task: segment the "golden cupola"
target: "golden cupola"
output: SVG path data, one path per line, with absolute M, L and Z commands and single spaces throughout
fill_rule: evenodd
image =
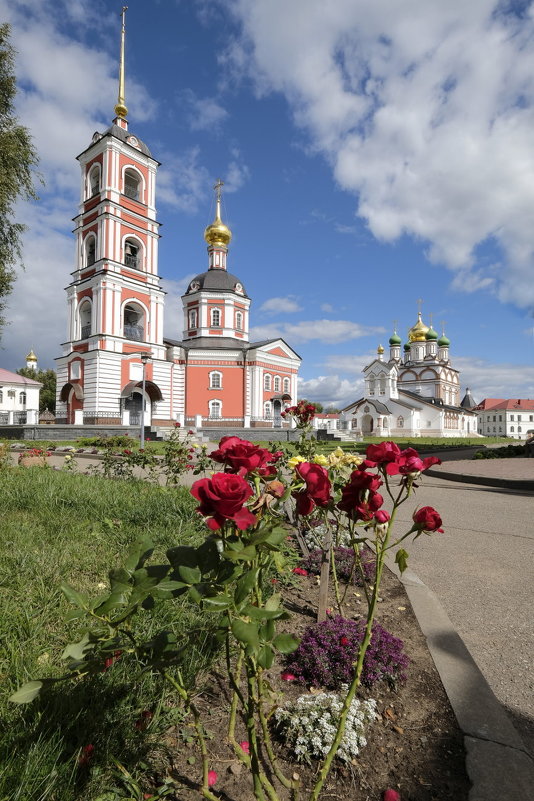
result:
M 228 247 L 232 237 L 231 230 L 221 221 L 221 189 L 223 185 L 222 181 L 218 180 L 214 187 L 216 191 L 216 208 L 215 219 L 211 224 L 207 226 L 204 233 L 204 237 L 209 246 L 218 247 Z
M 408 332 L 408 342 L 425 342 L 427 332 L 429 331 L 429 327 L 424 324 L 421 318 L 422 318 L 421 312 L 418 312 L 418 319 L 414 326 L 411 327 Z

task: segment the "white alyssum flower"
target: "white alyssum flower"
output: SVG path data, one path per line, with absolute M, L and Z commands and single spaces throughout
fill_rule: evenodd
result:
M 293 750 L 298 760 L 322 759 L 326 756 L 334 740 L 343 705 L 343 701 L 348 688 L 343 686 L 340 693 L 326 692 L 299 696 L 294 703 L 278 709 L 274 716 L 279 730 L 286 742 Z M 373 698 L 364 702 L 354 698 L 348 712 L 345 730 L 337 755 L 341 760 L 350 761 L 359 753 L 360 748 L 366 745 L 365 732 L 368 724 L 372 723 L 378 716 L 376 709 L 376 702 Z

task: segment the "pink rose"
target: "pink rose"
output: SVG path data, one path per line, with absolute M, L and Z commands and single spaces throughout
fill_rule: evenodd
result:
M 210 770 L 209 772 L 208 770 L 208 787 L 213 787 L 217 781 L 218 777 L 218 775 L 214 770 Z

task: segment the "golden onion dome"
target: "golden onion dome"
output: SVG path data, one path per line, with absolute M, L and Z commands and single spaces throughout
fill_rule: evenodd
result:
M 419 312 L 417 321 L 413 327 L 409 329 L 408 334 L 408 338 L 409 342 L 424 342 L 426 338 L 426 335 L 430 328 L 422 322 L 421 316 L 421 312 Z
M 379 354 L 379 355 L 384 353 L 384 347 L 380 344 L 377 349 L 377 354 Z
M 229 228 L 221 221 L 221 191 L 223 183 L 219 178 L 214 187 L 216 194 L 216 211 L 214 220 L 205 230 L 204 237 L 209 246 L 219 246 L 227 247 L 231 240 L 232 234 Z
M 26 361 L 37 361 L 37 357 L 32 348 L 29 353 L 28 353 L 26 357 Z

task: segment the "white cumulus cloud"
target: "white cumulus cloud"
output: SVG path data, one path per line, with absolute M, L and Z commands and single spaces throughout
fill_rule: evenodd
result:
M 380 332 L 384 332 L 383 328 L 366 327 L 351 321 L 322 319 L 311 321 L 301 321 L 294 323 L 275 323 L 251 327 L 250 335 L 252 340 L 261 340 L 281 337 L 292 343 L 302 343 L 314 340 L 319 340 L 326 344 L 332 344 L 371 335 Z
M 299 312 L 302 308 L 293 297 L 274 297 L 267 300 L 260 306 L 259 311 L 267 314 L 288 313 Z
M 307 132 L 312 148 L 326 156 L 339 185 L 358 196 L 357 211 L 377 238 L 392 242 L 406 233 L 427 244 L 428 258 L 461 273 L 455 284 L 457 289 L 494 291 L 502 300 L 525 307 L 533 304 L 534 227 L 530 224 L 534 202 L 534 149 L 531 142 L 534 119 L 534 58 L 531 43 L 534 32 L 534 17 L 531 4 L 502 4 L 498 0 L 433 2 L 416 0 L 406 2 L 347 0 L 326 3 L 322 0 L 232 0 L 230 5 L 240 23 L 240 33 L 230 45 L 224 61 L 237 72 L 254 76 L 258 93 L 277 91 L 286 97 L 298 126 Z M 477 263 L 477 245 L 489 240 L 495 242 L 504 257 L 498 270 Z

